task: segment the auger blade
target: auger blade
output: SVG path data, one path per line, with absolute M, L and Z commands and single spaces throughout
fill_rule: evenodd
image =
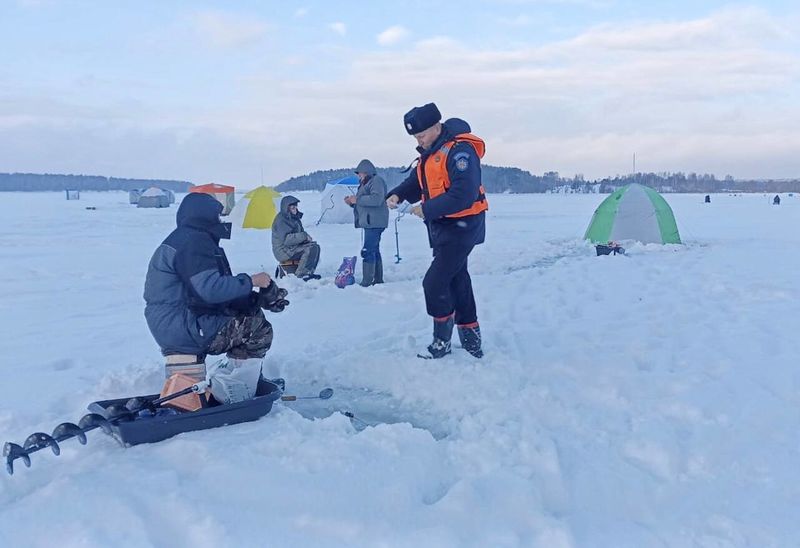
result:
M 107 419 L 101 415 L 94 413 L 90 413 L 83 416 L 77 425 L 85 432 L 100 427 L 107 435 L 112 433 L 111 425 Z
M 9 475 L 13 475 L 14 470 L 13 465 L 14 460 L 18 458 L 22 459 L 26 467 L 30 467 L 31 463 L 30 458 L 23 447 L 15 443 L 9 442 L 5 442 L 3 449 L 3 456 L 6 457 L 6 469 Z
M 87 441 L 85 433 L 78 425 L 68 422 L 59 424 L 53 431 L 51 436 L 54 438 L 63 440 L 72 437 L 76 437 L 81 445 L 86 445 Z
M 133 413 L 137 413 L 143 410 L 147 410 L 155 412 L 156 409 L 151 400 L 147 398 L 141 397 L 135 397 L 130 399 L 125 403 L 125 407 L 129 412 Z
M 134 414 L 130 412 L 126 406 L 119 404 L 114 404 L 106 407 L 106 413 L 110 421 L 117 422 L 128 422 L 134 420 L 135 418 Z
M 60 448 L 57 441 L 54 438 L 47 434 L 42 432 L 35 432 L 28 437 L 23 444 L 23 448 L 27 454 L 49 446 L 55 455 L 60 455 Z

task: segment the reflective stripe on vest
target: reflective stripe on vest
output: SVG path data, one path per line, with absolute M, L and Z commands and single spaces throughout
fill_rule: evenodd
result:
M 447 158 L 450 151 L 455 144 L 461 142 L 469 143 L 475 150 L 477 155 L 482 158 L 485 152 L 485 144 L 480 138 L 468 133 L 456 135 L 454 139 L 445 143 L 425 160 L 424 165 L 421 160 L 416 167 L 418 179 L 422 192 L 422 201 L 434 198 L 444 193 L 450 188 L 451 184 L 447 168 Z M 482 183 L 479 188 L 479 197 L 470 207 L 453 214 L 445 216 L 449 218 L 458 218 L 477 214 L 488 210 L 488 205 Z

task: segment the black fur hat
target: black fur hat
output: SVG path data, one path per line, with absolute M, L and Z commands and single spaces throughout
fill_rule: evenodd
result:
M 404 119 L 404 124 L 408 134 L 413 135 L 428 129 L 441 120 L 442 118 L 440 111 L 434 103 L 429 103 L 419 107 L 415 107 L 405 114 Z

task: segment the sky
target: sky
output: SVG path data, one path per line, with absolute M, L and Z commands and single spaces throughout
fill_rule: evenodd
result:
M 364 157 L 381 166 L 405 166 L 416 156 L 414 140 L 404 132 L 402 117 L 411 107 L 435 101 L 445 118 L 462 117 L 488 145 L 484 163 L 594 178 L 630 173 L 635 153 L 637 171 L 678 171 L 765 178 L 800 178 L 800 5 L 793 2 L 578 0 L 463 0 L 457 3 L 341 1 L 337 2 L 181 1 L 94 2 L 79 0 L 0 0 L 0 172 L 66 173 L 227 183 L 247 187 L 275 183 L 316 170 L 354 166 Z

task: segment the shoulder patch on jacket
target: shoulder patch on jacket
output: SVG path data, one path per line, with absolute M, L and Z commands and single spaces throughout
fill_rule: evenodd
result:
M 467 170 L 469 166 L 469 154 L 465 152 L 459 152 L 454 155 L 454 163 L 455 167 L 458 171 L 463 172 Z

